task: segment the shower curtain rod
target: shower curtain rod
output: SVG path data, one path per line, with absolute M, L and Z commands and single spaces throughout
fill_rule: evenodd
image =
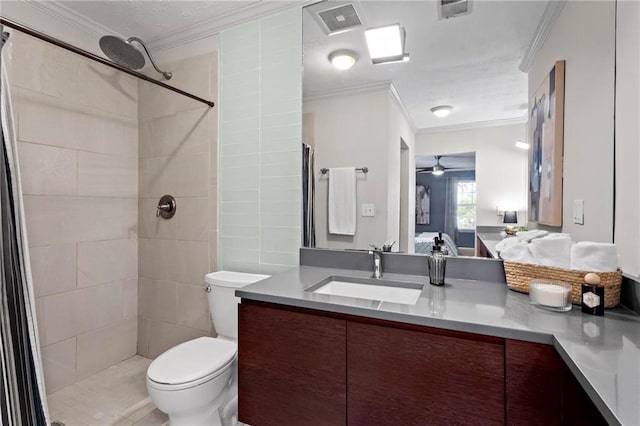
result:
M 24 26 L 2 17 L 0 17 L 0 24 L 4 25 L 41 40 L 100 63 L 161 87 L 172 91 L 207 105 L 214 108 L 215 103 L 192 94 L 149 77 L 143 74 L 112 62 L 92 53 L 45 34 Z

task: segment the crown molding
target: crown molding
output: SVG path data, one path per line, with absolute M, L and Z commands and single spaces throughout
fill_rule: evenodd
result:
M 455 125 L 434 127 L 418 129 L 416 133 L 417 135 L 447 132 L 468 130 L 482 128 L 505 126 L 512 125 L 523 124 L 527 123 L 527 117 L 526 114 L 522 117 L 518 117 L 505 119 L 491 120 L 467 123 Z
M 392 82 L 389 86 L 389 93 L 391 97 L 399 107 L 405 119 L 409 125 L 411 130 L 415 135 L 416 129 L 415 123 L 394 84 Z
M 225 15 L 207 20 L 184 28 L 162 37 L 154 39 L 149 41 L 149 47 L 156 52 L 166 50 L 196 42 L 213 36 L 228 28 L 258 19 L 294 8 L 301 8 L 307 5 L 315 3 L 315 1 L 303 0 L 295 0 L 293 1 L 263 1 L 258 4 L 250 4 L 243 8 L 237 9 Z
M 543 46 L 554 24 L 558 18 L 566 3 L 566 0 L 551 0 L 547 4 L 530 45 L 521 62 L 519 67 L 520 71 L 527 73 L 529 71 L 537 53 Z
M 390 90 L 392 83 L 391 81 L 383 81 L 374 83 L 329 90 L 309 93 L 303 96 L 303 101 L 311 101 L 328 98 L 339 96 L 348 96 L 373 92 Z

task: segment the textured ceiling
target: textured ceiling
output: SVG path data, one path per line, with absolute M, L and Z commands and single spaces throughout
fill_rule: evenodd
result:
M 417 129 L 466 124 L 478 122 L 524 118 L 527 107 L 527 76 L 517 69 L 530 43 L 547 3 L 546 1 L 502 1 L 474 0 L 472 14 L 439 21 L 436 1 L 364 1 L 354 2 L 362 16 L 363 26 L 348 32 L 328 37 L 322 30 L 313 16 L 315 12 L 344 2 L 321 3 L 307 7 L 303 16 L 304 40 L 304 89 L 305 97 L 353 87 L 390 81 L 394 83 Z M 408 63 L 373 65 L 369 59 L 363 29 L 399 22 L 406 30 L 406 51 L 412 56 Z M 338 49 L 351 49 L 359 54 L 359 61 L 348 71 L 336 71 L 327 60 L 329 53 Z M 452 105 L 455 110 L 447 117 L 441 120 L 432 115 L 430 108 L 439 105 Z
M 137 36 L 149 42 L 203 21 L 218 18 L 239 10 L 259 4 L 262 1 L 202 1 L 180 0 L 166 1 L 154 0 L 132 1 L 114 0 L 108 1 L 100 0 L 88 1 L 59 1 L 60 4 L 126 36 Z

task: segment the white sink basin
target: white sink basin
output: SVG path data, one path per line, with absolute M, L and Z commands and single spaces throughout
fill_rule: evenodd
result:
M 394 303 L 415 305 L 422 291 L 423 285 L 418 283 L 402 282 L 374 279 L 332 276 L 311 287 L 308 291 L 319 294 L 323 294 Z

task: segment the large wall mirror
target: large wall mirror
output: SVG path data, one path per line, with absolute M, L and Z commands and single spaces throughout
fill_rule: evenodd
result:
M 362 249 L 395 241 L 394 251 L 425 253 L 437 232 L 443 232 L 452 252 L 473 256 L 477 227 L 502 226 L 505 211 L 516 211 L 519 225 L 527 224 L 528 158 L 527 142 L 528 78 L 519 68 L 546 7 L 546 2 L 534 1 L 501 2 L 497 1 L 469 2 L 452 9 L 443 8 L 441 2 L 377 1 L 373 2 L 324 2 L 305 7 L 303 14 L 304 85 L 303 90 L 303 137 L 314 167 L 306 173 L 306 211 L 314 216 L 314 229 L 307 229 L 307 245 L 314 239 L 309 233 L 315 229 L 315 246 L 326 248 Z M 355 193 L 350 183 L 353 175 L 342 176 L 338 168 L 355 168 Z M 393 51 L 394 36 L 400 38 L 399 50 Z M 337 197 L 328 197 L 331 184 Z

